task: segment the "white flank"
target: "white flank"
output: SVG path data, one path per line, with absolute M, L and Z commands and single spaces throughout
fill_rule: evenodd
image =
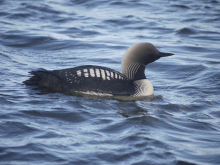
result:
M 84 92 L 76 91 L 76 92 L 84 94 L 92 95 L 101 96 L 114 96 L 112 94 L 102 93 L 100 93 L 92 91 L 88 91 Z

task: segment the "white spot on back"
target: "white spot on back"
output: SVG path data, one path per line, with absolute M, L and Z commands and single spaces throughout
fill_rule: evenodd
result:
M 95 77 L 95 74 L 94 69 L 89 69 L 91 77 Z
M 82 76 L 81 75 L 81 70 L 78 70 L 77 73 L 78 77 Z
M 83 69 L 84 73 L 85 78 L 86 77 L 89 77 L 88 69 Z
M 94 70 L 96 71 L 97 78 L 98 77 L 100 77 L 100 73 L 99 69 Z
M 114 74 L 115 73 L 111 72 L 111 78 L 114 78 Z
M 106 71 L 106 79 L 109 80 L 110 80 L 110 72 L 108 70 L 104 70 Z
M 85 78 L 86 77 L 89 77 L 89 73 L 84 73 Z
M 115 73 L 115 77 L 117 80 L 118 76 L 117 73 Z
M 101 74 L 104 81 L 106 77 L 105 76 L 105 71 L 103 69 L 99 69 L 101 70 Z
M 107 76 L 110 76 L 110 73 L 107 69 L 106 72 Z

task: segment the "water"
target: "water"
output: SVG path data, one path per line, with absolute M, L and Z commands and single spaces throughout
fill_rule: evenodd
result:
M 97 0 L 90 1 L 80 0 L 40 0 L 36 1 L 14 0 L 0 0 L 0 119 L 0 164 L 90 164 L 126 164 L 136 165 L 147 164 L 162 165 L 166 164 L 173 165 L 198 164 L 202 165 L 211 164 L 220 164 L 220 95 L 220 58 L 219 54 L 220 50 L 220 14 L 219 10 L 220 1 L 214 0 L 206 0 L 192 1 L 158 0 L 154 1 L 134 0 L 113 1 Z M 21 82 L 29 78 L 28 72 L 41 68 L 50 70 L 68 68 L 83 65 L 97 65 L 109 67 L 119 71 L 122 57 L 127 48 L 136 42 L 152 42 L 160 51 L 174 53 L 175 56 L 163 58 L 147 66 L 145 73 L 147 78 L 151 81 L 155 89 L 155 96 L 130 100 L 118 98 L 107 98 L 88 96 L 74 96 L 57 93 L 46 93 L 34 87 L 27 87 Z

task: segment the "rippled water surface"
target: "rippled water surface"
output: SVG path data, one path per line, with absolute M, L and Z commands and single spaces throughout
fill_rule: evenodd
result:
M 84 0 L 40 0 L 36 1 L 18 0 L 0 0 L 0 164 L 83 164 L 108 164 L 155 165 L 220 164 L 220 61 L 220 1 L 214 0 L 200 0 L 196 1 L 180 0 L 158 0 L 154 1 L 134 0 L 111 1 L 99 0 L 88 1 Z M 160 51 L 174 53 L 175 56 L 161 59 L 147 66 L 145 72 L 146 76 L 152 83 L 155 89 L 155 96 L 138 99 L 93 97 L 84 95 L 78 96 L 67 95 L 60 93 L 46 93 L 34 87 L 25 86 L 22 82 L 30 77 L 28 72 L 42 68 L 50 70 L 68 68 L 83 65 L 96 65 L 105 66 L 120 71 L 122 57 L 127 48 L 136 42 L 152 42 Z

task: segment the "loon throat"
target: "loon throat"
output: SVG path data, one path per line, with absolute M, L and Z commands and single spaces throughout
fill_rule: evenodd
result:
M 53 71 L 42 70 L 29 72 L 33 75 L 27 80 L 23 82 L 28 85 L 38 86 L 40 89 L 45 90 L 68 93 L 83 93 L 95 95 L 101 95 L 128 96 L 148 96 L 153 94 L 154 90 L 152 85 L 150 81 L 146 78 L 144 73 L 146 65 L 157 60 L 161 57 L 169 56 L 174 54 L 168 53 L 162 53 L 157 50 L 152 44 L 148 43 L 137 43 L 130 47 L 125 53 L 123 57 L 121 68 L 122 68 L 122 73 L 112 69 L 106 67 L 89 65 L 80 66 L 72 68 L 59 70 L 51 70 Z
M 125 72 L 123 74 L 131 81 L 139 80 L 142 79 L 146 79 L 145 74 L 144 75 L 145 67 L 147 67 L 142 64 L 138 62 L 133 62 L 131 63 L 125 68 Z

